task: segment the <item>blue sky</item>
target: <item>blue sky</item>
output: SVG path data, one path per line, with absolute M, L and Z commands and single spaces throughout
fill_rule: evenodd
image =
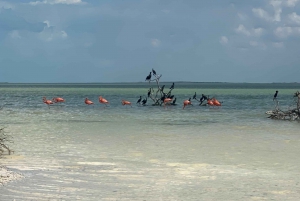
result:
M 187 0 L 68 0 L 14 0 L 4 1 L 0 0 L 0 82 L 114 82 L 136 82 L 143 81 L 153 67 L 162 76 L 161 81 L 232 82 L 300 82 L 300 0 L 213 0 L 209 1 Z

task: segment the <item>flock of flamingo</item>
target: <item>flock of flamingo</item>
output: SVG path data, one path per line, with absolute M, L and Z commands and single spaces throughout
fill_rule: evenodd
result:
M 156 101 L 155 102 L 160 104 L 158 105 L 164 105 L 164 107 L 172 105 L 176 105 L 176 98 L 174 98 L 174 95 L 171 95 L 171 92 L 174 88 L 174 81 L 170 88 L 170 92 L 166 93 L 164 91 L 165 84 L 161 87 L 159 87 L 159 81 L 162 75 L 157 74 L 155 70 L 152 67 L 152 70 L 146 78 L 145 81 L 151 82 L 152 81 L 156 81 L 158 88 L 158 90 L 156 94 L 156 96 L 159 91 L 161 95 L 160 100 L 155 97 Z M 202 104 L 206 99 L 207 103 L 203 105 L 212 106 L 221 106 L 221 104 L 217 99 L 213 98 L 209 98 L 209 96 L 205 96 L 203 93 L 202 96 L 199 100 L 196 97 L 196 91 L 192 98 L 201 103 L 198 105 L 202 105 Z M 43 102 L 49 106 L 49 109 L 51 104 L 65 102 L 64 98 L 59 97 L 55 97 L 51 100 L 47 100 L 46 97 L 43 97 Z M 147 102 L 147 98 L 146 98 L 142 100 L 142 96 L 141 95 L 137 102 L 137 104 L 141 104 L 141 105 L 145 106 Z M 101 96 L 99 98 L 99 103 L 105 105 L 106 107 L 109 103 L 106 99 Z M 189 100 L 184 100 L 183 103 L 183 109 L 189 105 L 192 105 L 191 98 L 187 99 Z M 128 105 L 132 107 L 131 102 L 127 100 L 122 100 L 121 102 L 123 106 Z M 86 105 L 93 105 L 94 103 L 86 97 L 84 101 Z M 151 97 L 152 93 L 150 92 L 154 92 L 152 86 L 148 91 L 148 98 L 155 100 Z M 152 76 L 152 74 L 155 78 L 151 81 Z
M 50 109 L 50 105 L 57 103 L 60 103 L 65 102 L 65 99 L 60 97 L 55 97 L 51 100 L 46 99 L 46 97 L 43 97 L 43 103 L 47 104 L 49 107 Z M 206 105 L 213 106 L 221 106 L 221 104 L 218 100 L 214 98 L 210 99 L 205 97 L 207 96 L 202 95 L 202 99 L 204 97 L 205 101 L 206 99 L 207 101 Z M 173 99 L 171 98 L 165 98 L 163 102 L 164 107 L 171 105 L 175 105 L 174 101 L 172 104 Z M 109 103 L 106 99 L 101 96 L 99 98 L 99 103 L 104 104 L 106 107 Z M 184 100 L 183 103 L 183 110 L 186 106 L 191 105 L 192 105 L 191 98 L 187 99 L 189 100 Z M 123 106 L 128 105 L 132 107 L 131 102 L 126 100 L 122 100 L 121 103 Z M 95 103 L 87 98 L 86 97 L 84 103 L 87 105 L 92 105 Z M 141 96 L 140 98 L 137 102 L 137 104 L 141 104 Z M 200 99 L 199 102 L 201 102 L 200 105 L 202 105 L 203 100 Z M 193 98 L 194 99 L 195 99 L 198 101 L 196 98 L 196 92 Z M 145 102 L 142 102 L 142 105 L 145 105 Z

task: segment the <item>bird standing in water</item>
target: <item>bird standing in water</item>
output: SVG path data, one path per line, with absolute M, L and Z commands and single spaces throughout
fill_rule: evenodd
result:
M 200 104 L 198 105 L 202 105 L 203 101 L 208 99 L 207 96 L 206 97 L 203 93 L 202 96 L 200 99 Z
M 176 100 L 178 99 L 175 98 L 172 103 L 172 105 L 176 105 Z
M 126 105 L 130 105 L 132 108 L 131 102 L 130 102 L 126 100 L 122 100 L 122 104 L 123 106 Z
M 188 105 L 192 105 L 191 100 L 191 98 L 189 98 L 189 99 L 184 101 L 183 104 L 183 109 Z
M 60 97 L 55 97 L 52 99 L 55 103 L 64 102 L 66 101 L 62 98 Z
M 136 104 L 140 104 L 142 97 L 141 95 Z
M 193 99 L 196 99 L 196 91 L 194 95 L 193 94 Z
M 104 104 L 105 104 L 106 107 L 108 103 L 109 105 L 109 102 L 101 96 L 99 98 L 99 103 Z
M 277 97 L 278 93 L 277 89 L 274 95 L 273 100 L 274 101 Z
M 50 104 L 54 104 L 53 103 L 51 100 L 47 100 L 46 97 L 43 97 L 43 102 L 48 105 L 49 109 L 50 109 Z
M 143 100 L 142 103 L 143 107 L 147 102 L 147 98 Z
M 92 101 L 87 98 L 85 98 L 85 104 L 90 105 L 94 104 Z

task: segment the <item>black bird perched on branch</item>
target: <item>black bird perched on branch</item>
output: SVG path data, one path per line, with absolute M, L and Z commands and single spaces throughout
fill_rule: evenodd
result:
M 153 75 L 156 75 L 156 71 L 152 68 L 152 71 Z
M 136 104 L 140 103 L 142 98 L 142 97 L 141 95 Z
M 142 101 L 142 105 L 145 105 L 147 102 L 147 98 Z
M 193 94 L 193 99 L 196 99 L 196 91 L 194 95 Z
M 273 100 L 274 101 L 277 97 L 278 93 L 277 89 L 274 95 Z
M 167 98 L 165 92 L 161 98 L 161 101 L 163 101 Z
M 151 94 L 151 88 L 149 88 L 148 92 L 147 96 L 148 95 L 149 98 Z
M 170 88 L 170 89 L 174 89 L 174 81 L 173 83 Z
M 151 77 L 151 71 L 147 77 L 146 77 L 145 81 L 149 81 L 150 83 Z
M 162 93 L 163 91 L 165 86 L 164 84 L 161 88 Z

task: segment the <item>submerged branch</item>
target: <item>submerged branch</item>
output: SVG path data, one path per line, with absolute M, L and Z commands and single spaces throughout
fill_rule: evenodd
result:
M 298 90 L 293 96 L 297 98 L 296 102 L 296 106 L 293 107 L 293 109 L 290 109 L 286 111 L 282 111 L 279 107 L 279 103 L 276 98 L 275 100 L 274 98 L 275 104 L 275 109 L 271 111 L 267 111 L 266 114 L 271 115 L 267 118 L 282 120 L 289 120 L 293 121 L 296 120 L 300 120 L 300 93 Z

